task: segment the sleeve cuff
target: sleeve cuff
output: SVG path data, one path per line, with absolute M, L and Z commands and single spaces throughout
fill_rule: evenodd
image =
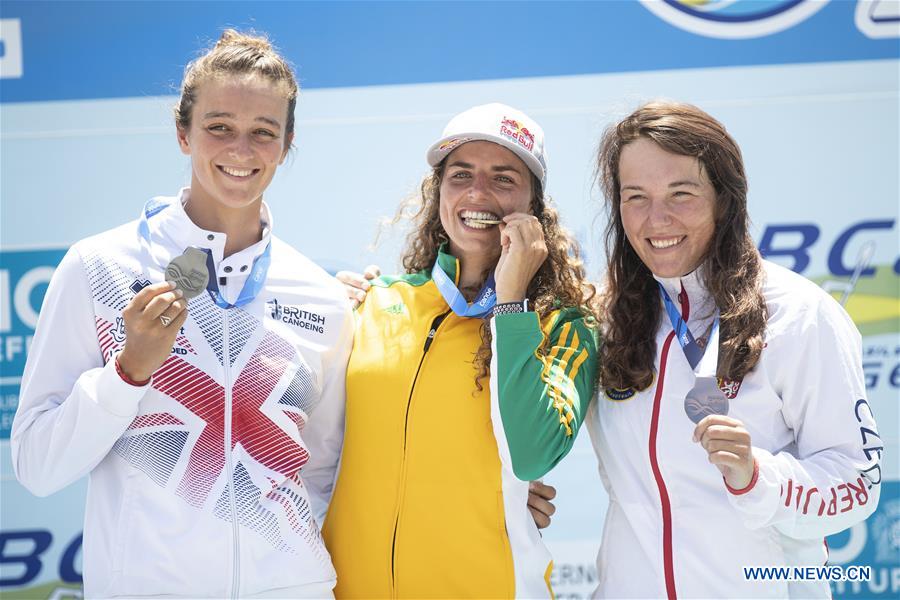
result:
M 495 334 L 500 331 L 507 333 L 513 332 L 532 333 L 536 330 L 540 330 L 540 322 L 536 313 L 532 311 L 524 312 L 501 314 L 494 315 L 491 324 Z
M 149 381 L 144 385 L 136 386 L 128 383 L 122 379 L 116 369 L 115 360 L 111 359 L 106 364 L 95 381 L 95 397 L 98 405 L 113 415 L 120 417 L 132 417 L 137 414 L 139 402 L 150 388 Z
M 733 495 L 738 496 L 745 494 L 751 491 L 757 483 L 759 476 L 759 461 L 754 457 L 754 462 L 753 473 L 750 482 L 744 488 L 738 489 L 731 487 L 723 477 L 723 482 L 729 493 Z

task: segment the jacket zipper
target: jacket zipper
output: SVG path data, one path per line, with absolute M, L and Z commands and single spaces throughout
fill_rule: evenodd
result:
M 229 369 L 230 363 L 229 358 L 230 354 L 229 341 L 229 310 L 225 308 L 223 320 L 223 338 L 222 355 L 224 371 L 224 392 L 225 396 L 224 427 L 224 450 L 227 466 L 229 498 L 233 538 L 232 542 L 233 556 L 231 590 L 231 599 L 237 599 L 239 595 L 239 588 L 240 580 L 239 575 L 240 565 L 239 542 L 239 527 L 234 488 L 234 468 L 232 460 L 232 426 L 233 400 Z
M 403 451 L 401 459 L 401 476 L 392 541 L 391 570 L 392 598 L 397 598 L 397 585 L 395 569 L 397 533 L 399 525 L 400 512 L 406 476 L 406 455 L 409 415 L 412 398 L 420 371 L 425 358 L 436 336 L 437 330 L 451 311 L 449 310 L 438 316 L 433 320 L 424 344 L 419 363 L 411 385 L 407 403 L 404 424 Z

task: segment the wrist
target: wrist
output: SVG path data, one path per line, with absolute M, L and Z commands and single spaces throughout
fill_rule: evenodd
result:
M 759 472 L 759 466 L 758 461 L 754 458 L 753 463 L 753 467 L 751 476 L 748 482 L 741 487 L 734 487 L 730 485 L 727 479 L 723 477 L 723 480 L 728 491 L 734 495 L 740 495 L 745 494 L 752 490 L 758 480 Z M 742 481 L 737 483 L 743 483 Z
M 516 285 L 511 285 L 507 284 L 498 284 L 496 289 L 497 303 L 521 302 L 527 298 L 527 290 Z
M 115 357 L 115 365 L 116 371 L 120 378 L 127 383 L 133 386 L 140 387 L 147 385 L 151 378 L 151 374 L 146 374 L 131 368 L 127 360 L 122 361 L 123 352 Z

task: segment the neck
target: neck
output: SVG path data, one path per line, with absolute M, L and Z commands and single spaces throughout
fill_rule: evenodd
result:
M 489 270 L 492 268 L 494 261 L 483 257 L 470 257 L 464 258 L 458 255 L 460 270 L 459 283 L 458 288 L 463 294 L 466 299 L 471 302 L 479 292 Z
M 216 202 L 207 202 L 197 201 L 193 193 L 185 206 L 185 211 L 194 224 L 203 229 L 224 233 L 226 237 L 226 245 L 224 251 L 224 258 L 237 253 L 262 240 L 262 225 L 260 221 L 261 197 L 246 207 L 234 208 L 224 206 Z

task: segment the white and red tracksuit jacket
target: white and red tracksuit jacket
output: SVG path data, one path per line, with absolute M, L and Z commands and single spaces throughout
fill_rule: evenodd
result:
M 342 287 L 327 273 L 273 235 L 267 208 L 263 204 L 264 236 L 259 243 L 224 259 L 225 234 L 198 228 L 182 209 L 188 189 L 179 198 L 155 199 L 153 206 L 166 206 L 145 220 L 150 240 L 142 251 L 137 221 L 76 243 L 62 260 L 47 291 L 22 382 L 20 400 L 10 439 L 16 477 L 33 493 L 46 496 L 87 474 L 90 478 L 85 518 L 83 557 L 84 586 L 86 597 L 144 596 L 247 597 L 265 593 L 291 598 L 313 589 L 330 590 L 336 577 L 318 528 L 333 483 L 343 430 L 345 371 L 352 340 L 352 318 Z M 144 387 L 131 386 L 118 376 L 113 360 L 126 341 L 121 312 L 143 284 L 162 281 L 166 264 L 190 246 L 209 248 L 227 300 L 233 303 L 270 241 L 271 265 L 255 299 L 240 307 L 220 308 L 206 291 L 189 301 L 189 316 L 169 357 Z
M 595 595 L 602 598 L 694 598 L 829 597 L 828 581 L 746 581 L 742 567 L 788 565 L 823 566 L 828 556 L 823 538 L 861 521 L 875 510 L 879 497 L 881 442 L 866 396 L 861 360 L 861 337 L 846 312 L 815 284 L 784 268 L 765 261 L 766 282 L 763 291 L 769 314 L 761 360 L 742 382 L 723 382 L 721 386 L 730 400 L 729 416 L 741 420 L 750 434 L 758 470 L 748 490 L 737 495 L 728 490 L 718 469 L 708 462 L 707 452 L 691 439 L 695 424 L 685 415 L 684 400 L 696 377 L 674 337 L 671 323 L 662 307 L 657 337 L 656 378 L 649 388 L 639 392 L 602 389 L 586 420 L 599 461 L 601 476 L 611 499 L 597 563 L 599 582 Z M 714 319 L 714 305 L 696 272 L 682 278 L 660 279 L 696 337 L 703 334 Z M 715 375 L 715 353 L 708 351 L 697 368 L 697 376 Z M 717 348 L 717 335 L 708 346 Z

